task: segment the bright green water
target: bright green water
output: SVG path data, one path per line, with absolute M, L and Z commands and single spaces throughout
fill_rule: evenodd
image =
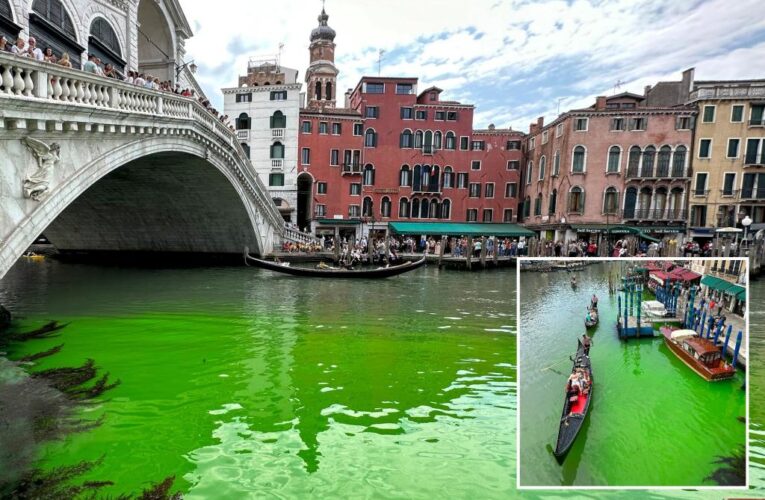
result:
M 307 281 L 244 268 L 164 270 L 117 269 L 47 262 L 40 264 L 21 262 L 0 283 L 0 302 L 11 308 L 28 327 L 50 319 L 72 321 L 59 338 L 15 346 L 15 357 L 65 342 L 64 351 L 40 364 L 40 368 L 81 364 L 88 356 L 122 383 L 92 415 L 105 414 L 104 424 L 94 431 L 70 436 L 40 452 L 45 467 L 105 456 L 103 464 L 86 477 L 116 481 L 104 494 L 134 492 L 171 474 L 177 475 L 176 486 L 190 498 L 305 497 L 462 498 L 516 498 L 516 468 L 515 272 L 463 273 L 429 268 L 375 283 Z M 752 481 L 765 487 L 765 434 L 758 430 L 765 421 L 765 375 L 752 367 Z M 765 353 L 765 313 L 752 312 L 752 353 Z M 660 492 L 655 497 L 710 498 L 763 495 L 759 492 Z M 609 498 L 646 498 L 645 491 L 598 493 Z M 753 303 L 763 303 L 765 285 L 753 285 Z M 552 498 L 561 494 L 525 492 L 523 498 Z M 647 362 L 649 346 L 639 346 L 641 367 Z M 675 367 L 667 354 L 659 351 L 661 363 Z M 595 336 L 596 344 L 610 334 L 601 328 Z M 588 431 L 586 446 L 591 446 L 596 434 Z M 589 469 L 582 459 L 578 471 Z M 552 315 L 569 306 L 563 302 Z M 635 357 L 620 360 L 634 365 Z
M 514 271 L 486 274 L 479 280 L 468 274 L 440 272 L 433 268 L 378 282 L 308 281 L 245 268 L 177 270 L 123 270 L 51 263 L 40 266 L 21 263 L 2 283 L 1 301 L 19 314 L 28 325 L 52 318 L 70 323 L 59 338 L 30 342 L 16 348 L 14 356 L 42 350 L 64 341 L 63 352 L 40 363 L 40 368 L 78 365 L 91 356 L 101 368 L 123 382 L 92 415 L 106 415 L 103 426 L 49 446 L 41 456 L 48 467 L 106 455 L 103 464 L 85 478 L 115 481 L 105 494 L 136 491 L 173 473 L 180 479 L 175 484 L 191 498 L 212 497 L 237 498 L 269 489 L 287 497 L 367 496 L 373 492 L 394 496 L 454 495 L 465 497 L 476 491 L 495 497 L 509 494 L 513 487 L 513 445 L 515 336 L 511 314 L 515 307 Z
M 706 478 L 720 465 L 713 462 L 720 456 L 729 456 L 743 449 L 746 441 L 746 426 L 736 418 L 745 416 L 745 391 L 740 389 L 744 380 L 742 373 L 730 381 L 709 383 L 693 372 L 669 350 L 660 338 L 620 341 L 616 335 L 617 295 L 608 295 L 608 269 L 615 275 L 619 270 L 619 263 L 598 263 L 578 273 L 579 288 L 571 289 L 568 273 L 531 274 L 523 276 L 520 325 L 521 415 L 521 479 L 523 485 L 615 485 L 709 486 L 717 484 Z M 592 293 L 599 296 L 600 323 L 589 332 L 593 339 L 591 357 L 595 384 L 590 413 L 566 460 L 561 467 L 552 455 L 563 403 L 563 387 L 572 367 L 568 358 L 576 349 L 577 338 L 584 332 L 583 321 Z

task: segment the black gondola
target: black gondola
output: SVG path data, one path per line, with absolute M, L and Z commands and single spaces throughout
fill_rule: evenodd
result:
M 245 251 L 245 264 L 251 265 L 265 269 L 295 276 L 329 278 L 357 278 L 376 279 L 385 278 L 402 274 L 413 270 L 423 266 L 427 260 L 425 254 L 419 261 L 409 261 L 399 265 L 369 269 L 322 268 L 318 268 L 292 267 L 283 263 L 272 262 L 256 258 L 251 256 Z
M 580 368 L 585 371 L 589 380 L 589 389 L 586 394 L 578 394 L 570 389 L 569 385 L 567 384 L 563 410 L 554 454 L 559 461 L 563 460 L 568 452 L 581 428 L 589 410 L 594 388 L 590 359 L 584 352 L 584 347 L 580 339 L 578 345 L 576 356 L 573 360 L 572 374 Z

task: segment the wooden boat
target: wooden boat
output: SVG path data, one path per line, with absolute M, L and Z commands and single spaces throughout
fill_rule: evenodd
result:
M 576 373 L 579 368 L 583 370 L 590 382 L 587 394 L 579 394 L 575 391 L 571 391 L 569 385 L 566 386 L 566 393 L 554 455 L 560 462 L 564 459 L 580 430 L 588 413 L 593 395 L 594 384 L 589 356 L 585 354 L 582 342 L 578 338 L 578 348 L 573 363 L 572 373 Z
M 587 317 L 585 317 L 585 324 L 586 328 L 591 328 L 597 325 L 599 321 L 599 317 L 597 308 L 590 307 L 588 308 L 590 319 L 590 321 L 587 320 Z
M 668 313 L 664 305 L 658 301 L 653 300 L 642 302 L 641 306 L 641 310 L 644 316 L 650 318 L 663 318 L 668 316 Z
M 405 262 L 399 265 L 369 269 L 350 269 L 334 267 L 316 268 L 293 267 L 286 263 L 273 262 L 260 259 L 251 256 L 245 252 L 245 264 L 265 269 L 295 276 L 329 278 L 359 278 L 376 279 L 385 278 L 402 274 L 413 270 L 423 266 L 427 260 L 425 254 L 419 261 L 411 261 Z
M 660 330 L 667 345 L 673 353 L 695 372 L 708 381 L 716 381 L 732 378 L 736 372 L 735 368 L 724 360 L 721 350 L 711 340 L 699 337 L 695 330 L 679 329 L 663 325 Z

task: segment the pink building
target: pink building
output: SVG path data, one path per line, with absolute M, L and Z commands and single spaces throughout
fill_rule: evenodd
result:
M 597 239 L 607 234 L 638 233 L 660 237 L 665 234 L 684 232 L 687 215 L 687 196 L 690 178 L 689 153 L 695 109 L 683 106 L 650 107 L 646 105 L 644 96 L 625 92 L 611 97 L 598 97 L 591 107 L 565 112 L 547 126 L 540 117 L 531 127 L 526 143 L 527 154 L 522 177 L 523 201 L 519 207 L 519 220 L 548 240 Z

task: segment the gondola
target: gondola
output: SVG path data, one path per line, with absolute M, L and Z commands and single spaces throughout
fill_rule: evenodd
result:
M 585 324 L 586 328 L 591 328 L 597 325 L 599 321 L 599 317 L 597 308 L 588 308 L 590 320 L 588 321 L 586 316 L 585 319 Z
M 573 361 L 572 374 L 579 368 L 583 369 L 590 381 L 589 393 L 579 395 L 570 391 L 567 383 L 566 393 L 554 455 L 560 462 L 564 459 L 579 432 L 588 413 L 593 395 L 594 384 L 589 356 L 584 353 L 584 346 L 579 339 L 577 352 Z
M 423 266 L 427 260 L 425 254 L 419 261 L 411 261 L 405 262 L 399 265 L 369 269 L 350 269 L 330 267 L 331 268 L 316 268 L 292 267 L 284 263 L 273 262 L 260 259 L 251 256 L 245 251 L 245 264 L 265 269 L 295 276 L 327 278 L 357 278 L 376 279 L 385 278 L 402 274 L 413 270 Z

